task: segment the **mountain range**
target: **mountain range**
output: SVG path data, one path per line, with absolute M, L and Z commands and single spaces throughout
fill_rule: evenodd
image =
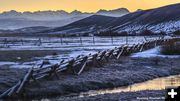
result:
M 159 33 L 160 32 L 164 32 L 171 33 L 177 30 L 180 30 L 180 3 L 176 4 L 174 4 L 165 6 L 163 7 L 146 10 L 138 10 L 134 12 L 128 13 L 124 13 L 124 15 L 119 17 L 117 17 L 117 12 L 112 10 L 109 11 L 101 10 L 95 14 L 89 15 L 86 17 L 65 25 L 64 26 L 54 27 L 49 27 L 39 26 L 29 27 L 13 30 L 11 30 L 11 32 L 16 33 L 21 33 L 28 34 L 26 33 L 37 34 L 64 34 L 68 35 L 77 34 L 75 35 L 82 34 L 89 34 L 95 33 L 99 31 L 108 31 L 110 30 L 114 32 L 119 33 L 126 31 L 130 33 L 131 34 L 138 33 L 144 30 L 151 30 L 151 31 Z M 113 16 L 108 16 L 104 14 L 108 14 L 110 15 L 110 12 L 114 12 L 114 16 Z M 122 8 L 121 11 L 126 12 L 126 10 Z M 75 14 L 81 14 L 79 13 L 81 12 L 77 13 L 78 11 L 77 10 Z
M 138 10 L 138 11 L 127 14 L 121 17 L 112 17 L 100 15 L 93 15 L 91 16 L 72 23 L 62 27 L 59 27 L 43 31 L 41 33 L 57 34 L 66 33 L 92 33 L 98 30 L 101 31 L 107 31 L 109 30 L 120 33 L 126 31 L 133 34 L 135 32 L 139 32 L 147 29 L 157 33 L 161 32 L 165 32 L 170 33 L 177 30 L 180 30 L 180 4 L 172 4 L 174 5 L 170 5 L 158 8 L 146 10 Z
M 66 25 L 79 20 L 95 14 L 102 15 L 110 16 L 114 16 L 119 17 L 129 13 L 129 11 L 125 8 L 118 8 L 120 9 L 110 10 L 99 10 L 99 11 L 95 13 L 91 13 L 83 12 L 75 10 L 69 13 L 63 10 L 53 11 L 45 11 L 27 12 L 18 12 L 14 10 L 9 11 L 1 13 L 0 16 L 0 29 L 16 29 L 26 27 L 40 26 L 51 27 L 58 27 Z

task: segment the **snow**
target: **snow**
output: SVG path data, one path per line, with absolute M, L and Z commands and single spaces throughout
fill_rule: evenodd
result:
M 114 37 L 113 40 L 113 45 L 110 37 L 95 37 L 95 44 L 93 44 L 93 37 L 82 37 L 82 44 L 80 43 L 80 39 L 79 37 L 63 38 L 62 39 L 62 44 L 61 42 L 61 38 L 41 38 L 41 43 L 43 43 L 39 46 L 38 47 L 39 39 L 40 38 L 19 38 L 15 37 L 16 38 L 11 37 L 5 38 L 8 40 L 7 47 L 4 44 L 5 36 L 4 38 L 0 38 L 0 50 L 53 50 L 69 50 L 76 51 L 74 50 L 99 49 L 107 49 L 111 48 L 125 44 L 126 44 L 126 37 Z M 144 41 L 144 37 L 128 37 L 128 44 L 136 44 Z M 21 39 L 23 40 L 23 44 L 21 40 Z
M 149 29 L 155 32 L 159 32 L 163 31 L 169 33 L 173 32 L 179 29 L 180 29 L 180 21 L 168 21 L 170 22 L 161 23 L 154 26 L 149 27 Z
M 160 54 L 160 47 L 155 47 L 157 48 L 150 49 L 146 51 L 136 53 L 131 55 L 131 57 L 155 57 Z
M 0 61 L 0 66 L 7 65 L 15 65 L 19 63 L 11 62 Z
M 147 50 L 145 51 L 132 54 L 131 57 L 137 57 L 146 58 L 157 57 L 161 57 L 166 58 L 164 57 L 173 58 L 180 58 L 180 55 L 163 55 L 160 53 L 161 47 L 159 46 L 157 47 L 156 47 L 152 49 Z
M 138 34 L 138 32 L 144 30 L 142 29 L 147 29 L 157 33 L 162 32 L 171 33 L 175 31 L 180 29 L 180 21 L 167 21 L 169 22 L 165 22 L 154 25 L 145 24 L 145 25 L 138 24 L 134 24 L 128 25 L 124 27 L 120 26 L 122 25 L 115 27 L 117 28 L 117 32 L 128 31 L 126 32 L 131 32 L 136 31 Z
M 93 44 L 92 37 L 82 37 L 82 44 L 80 43 L 80 39 L 79 37 L 63 38 L 63 45 L 61 42 L 61 38 L 56 37 L 52 38 L 49 38 L 45 37 L 41 38 L 42 43 L 40 46 L 36 45 L 37 40 L 39 40 L 39 38 L 29 37 L 10 37 L 6 38 L 10 41 L 7 45 L 10 47 L 2 47 L 4 43 L 3 42 L 4 38 L 0 38 L 0 51 L 10 51 L 17 50 L 15 51 L 21 50 L 19 51 L 26 50 L 58 50 L 61 54 L 55 55 L 57 56 L 50 55 L 42 57 L 34 57 L 32 61 L 28 62 L 22 62 L 24 63 L 18 62 L 10 62 L 12 61 L 6 62 L 2 61 L 0 62 L 0 66 L 6 65 L 10 65 L 11 68 L 29 68 L 33 66 L 34 65 L 36 65 L 35 68 L 40 66 L 42 64 L 43 60 L 47 60 L 51 63 L 49 64 L 54 64 L 58 63 L 63 59 L 67 60 L 68 59 L 77 57 L 79 55 L 87 55 L 91 53 L 95 53 L 99 51 L 110 49 L 112 49 L 116 47 L 119 47 L 125 44 L 126 44 L 126 37 L 114 37 L 113 40 L 113 45 L 110 38 L 111 37 L 95 37 L 95 44 Z M 128 43 L 129 45 L 141 43 L 145 41 L 144 37 L 142 36 L 143 37 L 137 36 L 139 37 L 132 36 L 134 37 L 128 37 Z M 147 39 L 150 40 L 158 38 L 156 37 L 151 37 Z M 21 39 L 25 41 L 23 43 L 22 45 Z M 15 42 L 15 43 L 12 42 L 16 41 Z M 146 57 L 145 53 L 144 54 Z

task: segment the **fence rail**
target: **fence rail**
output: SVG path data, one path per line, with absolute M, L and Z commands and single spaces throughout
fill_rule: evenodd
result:
M 175 42 L 180 41 L 180 39 L 178 38 L 172 38 L 170 39 L 161 39 L 145 42 L 138 44 L 129 45 L 125 45 L 111 49 L 102 51 L 94 54 L 90 54 L 86 56 L 79 56 L 68 61 L 65 61 L 63 60 L 58 63 L 51 66 L 43 67 L 41 65 L 41 68 L 30 68 L 24 78 L 18 81 L 17 84 L 10 88 L 0 95 L 0 98 L 9 98 L 20 97 L 24 95 L 25 86 L 32 82 L 36 82 L 40 79 L 42 79 L 48 77 L 55 76 L 59 79 L 59 75 L 58 74 L 62 72 L 72 73 L 76 75 L 79 75 L 87 68 L 98 66 L 99 67 L 103 66 L 103 64 L 109 62 L 109 59 L 119 59 L 122 57 L 120 56 L 128 55 L 132 53 L 143 51 L 160 45 L 167 45 Z

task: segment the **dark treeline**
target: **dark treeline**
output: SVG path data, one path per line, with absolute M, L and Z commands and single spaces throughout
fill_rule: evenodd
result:
M 54 34 L 40 33 L 2 33 L 1 32 L 0 37 L 5 37 L 12 36 L 10 37 L 14 36 L 13 37 L 17 36 L 32 37 L 77 37 L 81 36 L 82 37 L 95 35 L 93 36 L 149 36 L 164 35 L 180 35 L 180 30 L 177 30 L 171 33 L 161 32 L 157 33 L 153 32 L 150 30 L 143 30 L 143 31 L 136 33 L 138 32 L 131 32 L 131 33 L 124 31 L 120 32 L 106 31 L 102 31 L 97 33 L 91 34 L 93 33 L 67 33 L 63 34 L 61 33 Z
M 144 30 L 138 33 L 136 32 L 133 32 L 129 33 L 125 31 L 121 32 L 117 32 L 107 31 L 100 32 L 97 34 L 94 35 L 99 36 L 145 36 L 160 35 L 167 35 L 167 33 L 165 32 L 161 32 L 157 33 L 153 32 L 150 30 Z M 174 35 L 180 35 L 179 32 L 180 34 L 180 31 L 178 30 L 172 33 Z
M 178 30 L 173 33 L 175 35 L 180 35 L 180 30 Z

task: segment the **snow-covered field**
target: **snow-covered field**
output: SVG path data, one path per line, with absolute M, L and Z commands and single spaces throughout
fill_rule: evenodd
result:
M 71 37 L 67 38 L 53 37 L 44 37 L 40 38 L 34 37 L 0 37 L 0 52 L 3 51 L 19 51 L 36 50 L 40 51 L 41 50 L 56 50 L 62 53 L 60 54 L 52 55 L 48 55 L 41 57 L 34 57 L 34 60 L 32 61 L 19 62 L 5 61 L 0 61 L 0 66 L 7 65 L 14 68 L 28 68 L 35 64 L 36 66 L 34 67 L 39 67 L 36 65 L 40 65 L 41 64 L 43 60 L 47 60 L 52 64 L 57 63 L 62 59 L 69 59 L 75 57 L 79 55 L 86 55 L 90 53 L 94 53 L 100 51 L 108 49 L 112 49 L 112 48 L 120 46 L 124 44 L 128 44 L 130 45 L 144 42 L 145 40 L 145 38 L 143 37 L 138 36 L 138 37 L 133 36 L 129 37 L 112 37 L 114 38 L 108 37 L 94 37 L 94 41 L 93 42 L 93 37 Z M 150 37 L 146 39 L 150 40 L 156 39 L 159 37 Z M 20 58 L 21 60 L 21 55 L 20 55 L 16 58 Z

